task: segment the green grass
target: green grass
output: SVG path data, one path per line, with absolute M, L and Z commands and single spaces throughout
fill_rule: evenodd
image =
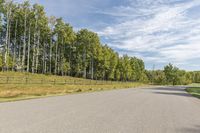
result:
M 186 89 L 187 92 L 194 96 L 198 98 L 200 98 L 200 87 L 190 87 Z
M 0 72 L 0 77 L 4 77 L 4 78 L 0 79 L 0 83 L 6 83 L 6 79 L 5 77 L 11 77 L 13 78 L 9 78 L 9 84 L 0 84 L 0 102 L 3 102 L 21 100 L 28 99 L 45 97 L 49 96 L 53 96 L 70 94 L 79 93 L 90 92 L 108 90 L 116 89 L 131 88 L 142 86 L 148 86 L 144 84 L 137 82 L 129 82 L 125 83 L 117 82 L 110 82 L 100 81 L 96 81 L 78 78 L 69 77 L 65 76 L 61 77 L 61 76 L 46 75 L 40 74 L 22 73 L 16 72 Z M 26 82 L 26 79 L 28 79 L 28 82 Z M 54 84 L 54 81 L 56 81 L 56 84 Z M 41 84 L 41 80 L 42 78 L 42 82 Z
M 200 87 L 200 83 L 193 83 L 188 86 L 192 87 Z

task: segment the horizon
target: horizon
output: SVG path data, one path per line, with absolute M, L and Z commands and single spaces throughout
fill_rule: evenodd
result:
M 76 31 L 85 28 L 89 29 L 97 33 L 100 37 L 103 44 L 106 44 L 116 51 L 121 55 L 126 54 L 130 56 L 135 56 L 144 60 L 146 69 L 151 70 L 153 69 L 153 65 L 155 65 L 155 69 L 162 69 L 166 64 L 171 63 L 180 68 L 190 71 L 195 71 L 200 70 L 200 53 L 200 46 L 198 42 L 200 42 L 200 19 L 197 18 L 200 17 L 200 1 L 196 0 L 160 0 L 156 1 L 152 0 L 146 0 L 142 1 L 138 0 L 126 0 L 122 1 L 118 0 L 104 0 L 102 1 L 98 0 L 86 1 L 76 0 L 72 1 L 66 0 L 59 0 L 55 1 L 51 0 L 46 1 L 36 0 L 30 0 L 31 4 L 37 3 L 43 5 L 48 16 L 62 17 L 64 21 L 71 24 Z M 14 2 L 21 2 L 24 0 L 14 0 Z

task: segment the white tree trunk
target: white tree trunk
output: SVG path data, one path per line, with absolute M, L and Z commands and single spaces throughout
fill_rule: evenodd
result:
M 84 73 L 83 77 L 86 78 L 87 76 L 87 70 L 86 66 L 87 68 L 86 63 L 86 48 L 84 48 L 83 63 L 84 63 Z
M 8 34 L 7 55 L 8 57 L 7 57 L 8 59 L 7 59 L 7 64 L 6 65 L 7 66 L 7 72 L 9 70 L 9 63 L 10 63 L 10 43 L 12 42 L 10 40 L 11 39 L 11 17 L 10 17 L 10 21 L 9 21 L 9 29 L 8 29 L 8 33 L 10 33 Z M 11 13 L 11 12 L 10 12 Z M 11 15 L 11 14 L 10 15 Z
M 56 47 L 55 60 L 55 72 L 53 73 L 57 74 L 57 68 L 58 56 L 58 39 L 56 43 Z
M 40 38 L 40 32 L 39 30 L 38 39 L 36 51 L 36 72 L 38 72 L 39 58 L 39 52 Z
M 51 75 L 52 63 L 51 65 L 52 59 L 52 35 L 50 38 L 50 45 L 49 58 L 49 64 L 50 62 L 49 67 L 49 71 Z
M 33 51 L 32 65 L 32 73 L 36 72 L 35 71 L 35 60 L 36 58 L 35 59 L 36 53 L 36 44 L 37 46 L 36 39 L 36 35 L 37 29 L 38 25 L 37 27 L 38 22 L 38 18 L 36 18 L 35 29 L 34 34 L 34 38 Z
M 23 45 L 23 51 L 22 62 L 23 72 L 25 69 L 25 63 L 26 49 L 26 29 L 27 31 L 26 27 L 27 28 L 26 24 L 27 26 L 26 22 L 27 24 L 27 14 L 25 10 L 25 16 L 24 20 L 25 18 L 24 23 L 24 32 Z
M 5 54 L 4 55 L 4 69 L 6 66 L 6 70 L 8 66 L 7 67 L 7 63 L 8 49 L 8 45 L 9 31 L 10 17 L 10 11 L 11 13 L 10 9 L 11 10 L 8 6 L 6 18 L 7 20 L 6 33 L 5 43 L 4 50 Z
M 16 54 L 17 40 L 17 30 L 18 24 L 18 20 L 16 20 L 15 27 L 15 33 L 14 46 L 13 60 L 13 65 L 12 69 L 13 71 L 16 64 Z
M 31 34 L 31 23 L 29 27 L 29 31 L 28 44 L 28 51 L 27 64 L 27 72 L 29 72 L 30 64 L 30 48 Z

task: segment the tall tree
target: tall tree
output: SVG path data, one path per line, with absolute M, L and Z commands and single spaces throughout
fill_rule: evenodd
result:
M 101 44 L 99 36 L 95 33 L 86 29 L 75 32 L 70 24 L 66 23 L 60 18 L 57 19 L 53 17 L 48 18 L 44 10 L 44 7 L 38 4 L 31 5 L 28 1 L 26 1 L 20 4 L 9 1 L 0 0 L 0 68 L 4 70 L 15 70 L 19 71 L 21 70 L 34 73 L 53 73 L 59 75 L 67 75 L 93 79 L 110 80 L 133 81 L 147 81 L 151 79 L 152 72 L 145 69 L 145 65 L 143 60 L 126 55 L 118 56 L 120 55 L 107 45 Z M 162 70 L 155 71 L 154 75 L 155 75 L 154 79 L 156 83 L 165 84 L 188 84 L 192 82 L 200 82 L 200 72 L 187 72 L 179 69 L 171 64 L 169 64 Z
M 2 20 L 3 10 L 3 6 L 4 0 L 0 0 L 0 35 L 2 32 Z
M 52 71 L 52 48 L 53 44 L 54 30 L 56 23 L 56 18 L 53 16 L 51 16 L 48 21 L 49 21 L 50 31 L 50 36 L 49 34 L 50 38 L 49 53 L 49 72 L 51 75 Z
M 8 70 L 8 65 L 9 59 L 8 61 L 9 57 L 9 45 L 10 39 L 9 41 L 10 37 L 10 32 L 11 34 L 10 29 L 11 15 L 12 5 L 12 1 L 10 1 L 6 3 L 5 7 L 6 15 L 5 19 L 6 23 L 6 35 L 5 39 L 4 52 L 4 61 L 3 65 L 4 65 L 3 67 L 5 68 L 2 68 Z
M 22 10 L 24 18 L 24 24 L 23 22 L 24 26 L 24 30 L 23 43 L 23 48 L 22 63 L 23 71 L 24 71 L 26 67 L 25 66 L 26 53 L 27 41 L 27 18 L 29 14 L 27 13 L 29 13 L 28 9 L 29 11 L 29 6 L 30 6 L 27 0 L 26 3 L 25 1 L 22 5 L 22 9 L 24 10 Z
M 168 84 L 172 84 L 175 85 L 176 84 L 176 80 L 178 80 L 178 71 L 179 69 L 171 64 L 168 64 L 168 65 L 164 67 L 164 71 L 166 78 L 166 80 Z
M 78 46 L 77 45 L 79 53 L 81 56 L 82 54 L 81 68 L 82 66 L 83 77 L 85 78 L 89 76 L 91 78 L 93 78 L 94 74 L 94 72 L 90 70 L 94 70 L 94 61 L 96 59 L 98 59 L 98 49 L 100 46 L 100 42 L 99 38 L 97 34 L 86 29 L 82 29 L 84 30 L 80 30 L 77 34 L 77 42 L 76 42 Z M 93 65 L 91 65 L 92 63 Z

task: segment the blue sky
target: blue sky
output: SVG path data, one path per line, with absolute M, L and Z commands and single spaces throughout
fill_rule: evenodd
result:
M 151 69 L 154 64 L 158 70 L 170 62 L 182 69 L 191 70 L 200 70 L 200 0 L 29 0 L 33 3 L 43 4 L 48 15 L 53 15 L 57 17 L 62 17 L 67 22 L 71 24 L 77 30 L 83 28 L 87 28 L 98 33 L 101 38 L 102 42 L 107 44 L 121 54 L 127 54 L 130 56 L 136 56 L 143 59 L 145 62 L 147 69 Z M 14 0 L 19 1 L 23 0 Z

